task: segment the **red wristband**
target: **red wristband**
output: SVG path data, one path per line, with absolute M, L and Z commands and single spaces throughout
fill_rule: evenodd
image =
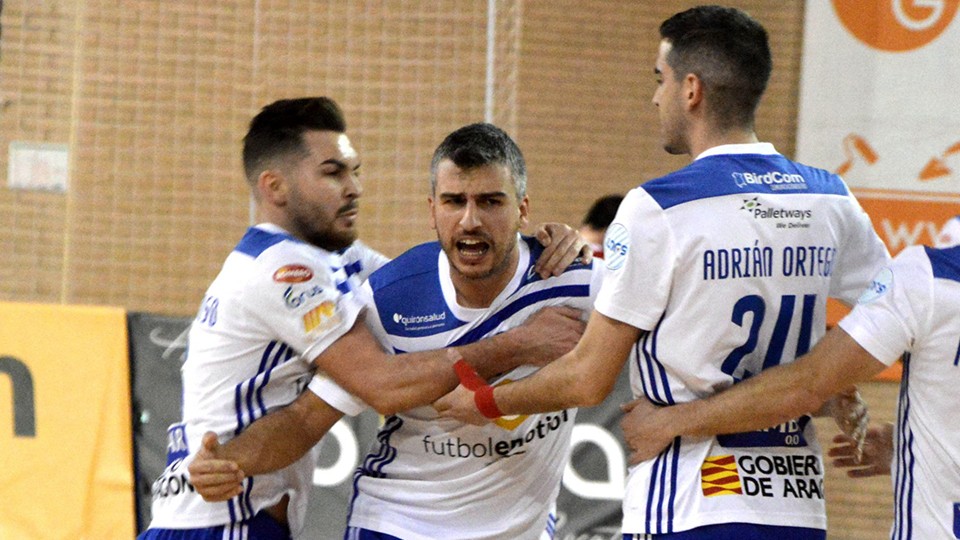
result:
M 462 385 L 469 390 L 476 392 L 480 388 L 486 385 L 486 381 L 482 379 L 476 371 L 461 357 L 460 359 L 453 363 L 453 367 Z
M 503 413 L 496 404 L 493 393 L 494 387 L 485 384 L 474 392 L 474 398 L 477 408 L 486 418 L 495 419 L 502 417 Z

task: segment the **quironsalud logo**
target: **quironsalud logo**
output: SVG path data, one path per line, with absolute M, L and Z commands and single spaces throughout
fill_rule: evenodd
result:
M 427 315 L 407 316 L 398 313 L 394 313 L 392 318 L 394 323 L 403 325 L 405 327 L 412 324 L 423 324 L 444 321 L 446 317 L 446 312 L 440 312 L 438 313 L 432 313 Z

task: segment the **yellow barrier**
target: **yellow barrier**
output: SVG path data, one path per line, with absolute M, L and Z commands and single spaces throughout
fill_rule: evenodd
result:
M 135 523 L 130 406 L 129 361 L 125 311 L 119 308 L 0 303 L 0 457 L 0 538 L 13 540 L 54 539 L 132 539 L 135 535 Z

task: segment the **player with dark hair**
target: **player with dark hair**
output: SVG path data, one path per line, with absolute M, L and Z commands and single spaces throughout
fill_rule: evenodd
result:
M 598 198 L 589 208 L 582 221 L 579 232 L 591 248 L 595 258 L 603 258 L 603 241 L 606 230 L 615 217 L 623 196 L 618 194 L 612 194 Z
M 604 261 L 608 271 L 585 333 L 574 350 L 526 379 L 494 388 L 468 383 L 434 405 L 446 416 L 479 423 L 496 416 L 550 411 L 597 404 L 607 396 L 631 350 L 637 354 L 630 366 L 633 391 L 664 408 L 709 396 L 804 354 L 825 332 L 826 299 L 831 296 L 851 304 L 889 256 L 868 218 L 839 176 L 791 161 L 757 139 L 753 116 L 770 74 L 771 58 L 765 29 L 741 10 L 701 5 L 663 21 L 655 70 L 659 82 L 652 101 L 658 108 L 663 146 L 669 153 L 691 155 L 692 164 L 629 191 L 606 235 Z M 801 415 L 769 429 L 710 437 L 676 437 L 662 452 L 630 469 L 623 506 L 624 539 L 824 539 L 826 524 L 821 453 L 808 410 Z
M 808 354 L 791 364 L 771 370 L 709 398 L 671 407 L 658 408 L 647 402 L 640 402 L 624 423 L 624 431 L 637 460 L 655 454 L 677 436 L 703 437 L 725 432 L 755 429 L 780 422 L 817 407 L 837 391 L 869 379 L 902 357 L 904 364 L 896 425 L 875 426 L 869 431 L 862 459 L 858 458 L 855 441 L 846 438 L 843 446 L 830 450 L 840 466 L 851 467 L 851 476 L 859 477 L 888 474 L 893 463 L 894 516 L 891 539 L 960 538 L 960 431 L 949 427 L 960 403 L 955 392 L 960 379 L 960 247 L 941 249 L 913 246 L 902 251 L 887 268 L 880 271 L 860 298 L 858 305 Z
M 153 486 L 152 524 L 143 539 L 286 539 L 301 532 L 318 451 L 308 446 L 288 455 L 273 454 L 269 458 L 282 464 L 265 474 L 243 477 L 243 470 L 227 470 L 225 475 L 244 479 L 221 503 L 205 502 L 190 481 L 189 467 L 198 454 L 245 432 L 257 419 L 294 401 L 300 394 L 316 395 L 311 436 L 318 439 L 344 414 L 340 411 L 358 397 L 385 415 L 429 403 L 457 385 L 448 351 L 419 352 L 398 358 L 385 352 L 364 322 L 368 299 L 360 283 L 387 259 L 356 240 L 360 195 L 360 159 L 349 138 L 340 108 L 327 97 L 281 100 L 264 107 L 251 123 L 244 141 L 244 167 L 257 204 L 259 224 L 250 228 L 228 256 L 218 276 L 209 287 L 189 333 L 189 344 L 183 368 L 183 421 L 169 428 L 168 466 Z M 546 363 L 574 344 L 581 323 L 574 315 L 550 310 L 530 319 L 530 323 L 483 340 L 450 349 L 489 377 L 521 365 Z M 553 249 L 573 251 L 567 260 L 573 260 L 577 248 L 562 231 Z

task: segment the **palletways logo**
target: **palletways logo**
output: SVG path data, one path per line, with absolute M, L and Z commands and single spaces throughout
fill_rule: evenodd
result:
M 806 209 L 793 209 L 773 207 L 767 206 L 760 202 L 757 197 L 747 199 L 743 199 L 740 209 L 748 213 L 756 220 L 793 221 L 790 223 L 777 223 L 777 228 L 809 228 L 809 221 L 813 217 L 812 210 Z
M 786 173 L 779 171 L 755 172 L 741 171 L 743 172 L 733 172 L 732 177 L 735 184 L 741 189 L 751 185 L 765 185 L 774 191 L 791 190 L 804 190 L 808 189 L 806 181 L 802 175 L 794 173 Z

